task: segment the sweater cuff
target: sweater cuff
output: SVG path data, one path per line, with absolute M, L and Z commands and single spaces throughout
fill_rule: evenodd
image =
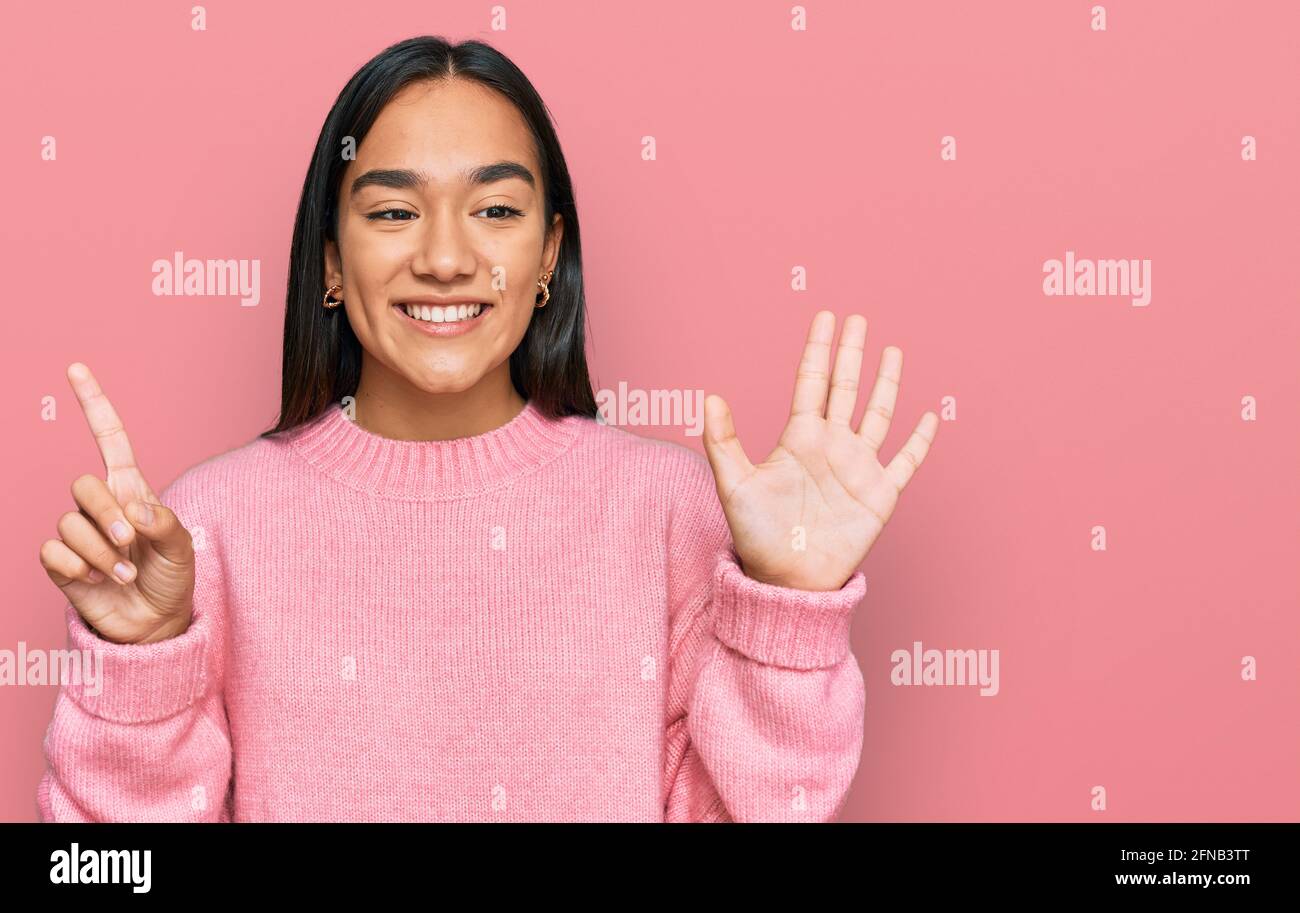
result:
M 865 575 L 857 570 L 841 589 L 834 591 L 816 591 L 787 588 L 754 580 L 745 575 L 732 548 L 719 552 L 714 579 L 714 633 L 723 643 L 749 657 L 765 664 L 800 669 L 824 668 L 835 665 L 850 653 L 850 629 L 854 611 L 865 594 Z
M 135 723 L 158 721 L 174 715 L 202 697 L 207 687 L 207 645 L 210 639 L 210 622 L 205 614 L 195 609 L 189 628 L 182 635 L 149 644 L 120 644 L 105 640 L 90 628 L 74 607 L 68 602 L 65 611 L 70 648 L 82 652 L 92 674 L 79 676 L 80 681 L 63 683 L 66 694 L 87 713 L 112 722 Z

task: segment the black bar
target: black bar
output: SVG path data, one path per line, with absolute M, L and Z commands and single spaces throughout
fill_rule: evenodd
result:
M 459 886 L 489 902 L 501 891 L 548 888 L 535 896 L 574 898 L 589 893 L 597 880 L 612 878 L 633 901 L 652 884 L 667 892 L 674 877 L 724 886 L 731 895 L 820 892 L 832 885 L 837 896 L 860 894 L 864 904 L 883 891 L 922 891 L 925 897 L 1065 896 L 1083 889 L 1185 899 L 1193 892 L 1230 901 L 1240 891 L 1262 886 L 1292 894 L 1300 824 L 968 824 L 697 825 L 507 824 L 189 824 L 0 824 L 0 880 L 8 897 L 37 891 L 51 897 L 154 896 L 201 901 L 279 896 L 338 898 L 351 893 L 371 898 L 407 895 L 414 889 L 438 887 L 430 902 Z M 125 859 L 97 855 L 104 850 L 148 850 L 148 892 L 137 892 L 144 873 L 122 868 L 118 883 L 52 883 L 52 874 L 75 845 L 83 867 L 91 861 Z M 66 863 L 56 874 L 69 875 Z

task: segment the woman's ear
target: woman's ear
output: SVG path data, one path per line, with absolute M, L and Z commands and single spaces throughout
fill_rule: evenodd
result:
M 553 271 L 558 260 L 558 252 L 563 233 L 563 216 L 557 212 L 553 217 L 551 226 L 548 230 L 547 237 L 542 256 L 543 271 Z
M 341 265 L 337 245 L 333 240 L 325 239 L 325 268 L 324 273 L 325 283 L 327 288 L 342 284 Z

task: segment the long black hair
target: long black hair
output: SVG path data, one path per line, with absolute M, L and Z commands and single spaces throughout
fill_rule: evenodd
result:
M 517 392 L 549 417 L 598 414 L 585 356 L 585 299 L 582 275 L 580 233 L 571 180 L 548 110 L 528 78 L 510 59 L 488 44 L 472 39 L 454 45 L 438 36 L 417 36 L 389 46 L 358 70 L 340 92 L 322 127 L 306 174 L 295 221 L 289 265 L 283 344 L 281 409 L 277 425 L 258 436 L 265 437 L 292 429 L 356 392 L 360 378 L 362 349 L 341 306 L 330 312 L 323 307 L 326 240 L 337 240 L 338 191 L 347 163 L 342 154 L 347 137 L 357 150 L 382 109 L 399 91 L 412 82 L 456 77 L 471 79 L 500 93 L 517 107 L 533 135 L 545 192 L 544 225 L 548 230 L 557 211 L 563 218 L 563 234 L 546 307 L 535 310 L 523 339 L 509 358 L 510 377 Z

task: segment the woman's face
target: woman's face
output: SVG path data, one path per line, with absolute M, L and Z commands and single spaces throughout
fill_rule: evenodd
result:
M 407 85 L 381 112 L 346 169 L 339 190 L 338 244 L 326 242 L 326 284 L 340 285 L 348 319 L 363 348 L 362 386 L 402 386 L 402 380 L 429 394 L 467 391 L 489 374 L 508 392 L 508 358 L 521 340 L 533 315 L 540 276 L 554 269 L 563 227 L 557 213 L 550 233 L 543 224 L 544 186 L 527 124 L 513 106 L 497 93 L 469 80 Z M 402 302 L 428 305 L 450 298 L 487 304 L 478 317 L 465 321 L 428 322 L 408 316 Z M 397 397 L 409 390 L 388 389 L 386 394 Z

